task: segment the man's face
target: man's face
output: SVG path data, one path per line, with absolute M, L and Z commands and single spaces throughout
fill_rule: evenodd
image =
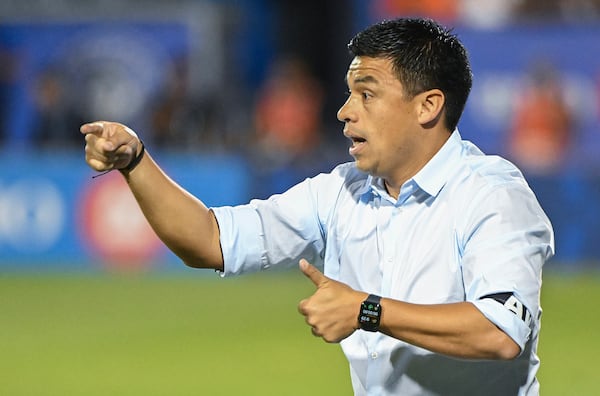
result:
M 411 159 L 414 153 L 418 123 L 416 114 L 417 110 L 414 99 L 409 100 L 405 98 L 403 87 L 393 71 L 391 61 L 383 58 L 355 57 L 350 66 L 346 77 L 349 90 L 349 97 L 338 112 L 338 119 L 345 123 L 344 135 L 353 142 L 348 152 L 355 158 L 357 168 L 372 175 L 381 177 L 390 182 L 401 180 L 411 172 Z

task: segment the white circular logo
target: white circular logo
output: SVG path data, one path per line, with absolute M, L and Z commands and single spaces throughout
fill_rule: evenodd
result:
M 65 207 L 63 198 L 57 187 L 49 181 L 44 179 L 22 179 L 13 184 L 5 187 L 0 186 L 0 240 L 5 241 L 17 250 L 25 252 L 41 252 L 52 246 L 60 236 L 65 220 Z

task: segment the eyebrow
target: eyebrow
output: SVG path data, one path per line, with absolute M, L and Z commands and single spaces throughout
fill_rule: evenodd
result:
M 354 84 L 369 83 L 377 84 L 379 81 L 374 77 L 370 75 L 365 75 L 367 76 L 360 76 L 353 80 Z M 346 83 L 348 83 L 348 80 L 346 76 L 345 79 Z

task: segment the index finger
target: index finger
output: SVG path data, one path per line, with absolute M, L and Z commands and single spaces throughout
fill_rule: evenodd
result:
M 104 123 L 99 121 L 96 122 L 88 123 L 81 126 L 79 131 L 83 134 L 93 134 L 99 136 L 101 136 L 104 130 Z

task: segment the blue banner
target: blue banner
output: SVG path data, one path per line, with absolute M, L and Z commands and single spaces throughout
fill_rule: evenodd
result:
M 0 161 L 0 267 L 22 269 L 42 267 L 48 269 L 55 268 L 88 267 L 94 263 L 110 266 L 138 268 L 176 261 L 175 257 L 162 245 L 148 225 L 121 175 L 115 172 L 91 179 L 96 173 L 86 166 L 82 151 L 80 155 L 72 153 L 14 154 L 3 152 Z M 190 192 L 200 197 L 209 206 L 245 204 L 249 199 L 250 181 L 247 164 L 237 156 L 219 155 L 154 155 L 170 176 Z

